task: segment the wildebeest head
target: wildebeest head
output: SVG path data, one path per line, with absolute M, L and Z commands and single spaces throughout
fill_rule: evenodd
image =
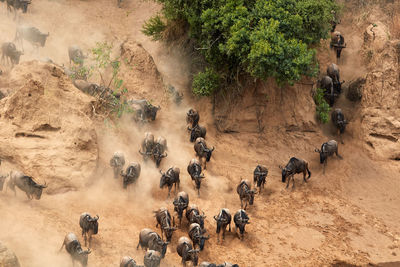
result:
M 41 34 L 39 38 L 39 42 L 42 47 L 44 47 L 48 36 L 49 36 L 49 32 L 48 34 Z
M 167 185 L 168 185 L 169 175 L 168 177 L 165 172 L 164 174 L 160 169 L 160 172 L 162 175 L 160 179 L 160 188 L 162 188 Z
M 164 258 L 167 250 L 167 246 L 169 243 L 170 242 L 165 242 L 160 239 L 158 239 L 156 245 L 157 243 L 157 249 L 155 249 L 161 253 L 161 257 Z
M 282 170 L 282 183 L 285 183 L 286 181 L 287 175 L 288 177 L 290 173 L 289 172 L 287 168 L 286 167 L 284 168 L 281 166 L 278 167 Z
M 246 213 L 244 210 L 241 210 L 239 216 L 239 217 L 235 223 L 236 223 L 240 231 L 240 234 L 243 235 L 244 233 L 246 224 L 250 224 L 248 215 Z
M 250 197 L 249 200 L 249 204 L 252 205 L 253 205 L 254 201 L 254 197 L 256 193 L 254 189 L 248 191 Z
M 205 149 L 206 155 L 206 161 L 209 162 L 212 155 L 213 150 L 214 152 L 215 147 L 211 148 L 213 149 L 209 149 L 207 148 Z
M 198 256 L 199 250 L 197 249 L 192 249 L 188 251 L 187 252 L 193 263 L 193 266 L 197 266 L 198 264 Z
M 318 152 L 320 155 L 320 163 L 323 164 L 327 158 L 328 156 L 328 155 L 325 150 L 326 143 L 324 143 L 323 145 L 322 143 L 321 149 L 315 149 L 315 152 Z
M 194 237 L 199 240 L 199 247 L 201 252 L 204 249 L 205 241 L 209 239 L 210 237 L 210 235 L 206 236 L 202 235 L 205 231 L 204 229 L 201 234 Z
M 176 227 L 166 226 L 162 228 L 164 229 L 163 230 L 165 233 L 167 241 L 170 242 L 174 231 L 178 230 L 177 229 Z
M 200 225 L 201 229 L 204 229 L 204 220 L 206 217 L 204 213 L 204 212 L 201 214 L 194 214 L 194 222 L 198 223 Z
M 228 218 L 221 213 L 219 215 L 215 216 L 214 217 L 215 221 L 216 219 L 217 225 L 216 233 L 219 234 L 222 227 L 225 225 L 229 224 Z
M 348 123 L 346 120 L 342 120 L 337 122 L 337 127 L 339 128 L 340 132 L 340 133 L 344 133 L 346 126 Z
M 20 2 L 20 8 L 21 8 L 23 13 L 26 13 L 28 8 L 28 5 L 31 4 L 31 0 L 16 0 Z
M 77 255 L 76 253 L 76 260 L 80 262 L 83 267 L 86 267 L 88 263 L 88 254 L 92 253 L 91 252 L 91 250 L 89 249 L 85 251 L 81 250 Z
M 23 177 L 31 180 L 33 182 L 29 185 L 31 185 L 30 190 L 31 195 L 32 195 L 38 200 L 40 199 L 42 194 L 43 188 L 47 188 L 47 186 L 46 182 L 42 185 L 34 183 L 32 177 L 28 176 Z
M 153 122 L 156 118 L 157 112 L 161 109 L 160 106 L 154 106 L 150 104 L 148 104 L 147 107 L 146 114 L 147 112 L 146 117 L 150 117 L 150 118 Z
M 98 221 L 99 217 L 97 214 L 96 217 L 90 218 L 88 218 L 89 226 L 89 228 L 93 230 L 93 234 L 97 234 L 98 232 Z

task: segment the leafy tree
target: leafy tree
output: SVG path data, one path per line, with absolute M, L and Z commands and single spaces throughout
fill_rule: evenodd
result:
M 329 113 L 331 109 L 329 105 L 326 101 L 324 97 L 324 93 L 323 89 L 319 88 L 317 88 L 316 93 L 314 96 L 314 100 L 316 105 L 316 112 L 318 120 L 319 120 L 323 123 L 327 123 L 329 120 Z
M 333 18 L 331 11 L 339 12 L 339 6 L 332 0 L 221 0 L 217 1 L 209 0 L 155 0 L 163 5 L 162 13 L 167 21 L 182 20 L 188 25 L 189 34 L 209 65 L 209 69 L 223 77 L 229 82 L 229 78 L 240 72 L 247 73 L 256 78 L 263 79 L 273 76 L 280 85 L 287 83 L 292 84 L 304 75 L 312 76 L 316 73 L 315 51 L 310 46 L 319 43 L 320 39 L 327 38 L 330 27 L 330 22 Z M 155 29 L 157 24 L 152 19 L 144 25 L 144 33 L 155 38 L 159 37 L 163 28 L 158 26 L 159 31 L 153 31 L 149 30 L 150 23 Z M 199 87 L 193 86 L 194 90 Z

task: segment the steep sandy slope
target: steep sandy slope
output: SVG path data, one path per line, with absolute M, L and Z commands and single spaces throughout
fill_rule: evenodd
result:
M 78 222 L 79 214 L 86 211 L 100 216 L 100 232 L 94 239 L 89 262 L 90 266 L 116 266 L 123 255 L 131 255 L 141 264 L 144 252 L 136 249 L 139 231 L 145 227 L 156 228 L 152 211 L 164 205 L 172 211 L 172 199 L 167 199 L 167 191 L 159 188 L 159 173 L 152 162 L 144 163 L 138 151 L 144 132 L 150 130 L 157 136 L 166 136 L 169 148 L 168 156 L 161 164 L 162 171 L 175 164 L 181 169 L 181 189 L 189 193 L 191 203 L 197 204 L 206 215 L 206 227 L 211 237 L 200 257 L 200 261 L 206 260 L 216 262 L 231 261 L 243 266 L 328 266 L 337 259 L 357 264 L 399 260 L 400 229 L 398 223 L 400 216 L 398 162 L 374 161 L 366 154 L 359 107 L 342 98 L 338 103 L 349 115 L 351 122 L 344 138 L 345 144 L 338 149 L 345 160 L 331 159 L 323 176 L 318 154 L 313 151 L 323 142 L 336 137 L 329 126 L 320 127 L 314 118 L 314 105 L 310 97 L 311 85 L 305 84 L 292 88 L 277 89 L 273 84 L 258 85 L 245 91 L 242 101 L 234 102 L 238 109 L 218 107 L 215 121 L 212 112 L 212 102 L 206 99 L 195 99 L 190 96 L 188 84 L 190 77 L 190 58 L 178 47 L 168 47 L 150 41 L 139 32 L 142 21 L 152 15 L 157 8 L 153 3 L 138 1 L 123 1 L 123 9 L 118 9 L 113 1 L 64 1 L 50 2 L 39 0 L 32 5 L 32 12 L 23 19 L 52 30 L 51 37 L 39 57 L 48 56 L 61 63 L 67 61 L 66 50 L 69 42 L 82 42 L 84 47 L 90 47 L 97 39 L 113 40 L 116 46 L 127 40 L 126 55 L 129 64 L 123 66 L 129 94 L 133 98 L 149 97 L 162 107 L 156 122 L 138 127 L 127 116 L 115 127 L 96 119 L 96 130 L 98 155 L 89 158 L 97 161 L 98 168 L 93 176 L 75 178 L 71 181 L 80 181 L 77 191 L 45 196 L 39 201 L 27 201 L 19 191 L 15 199 L 10 193 L 0 193 L 0 230 L 0 238 L 18 255 L 23 266 L 70 266 L 70 260 L 65 252 L 57 253 L 65 234 L 71 231 L 80 234 Z M 236 191 L 236 186 L 241 178 L 252 179 L 253 169 L 259 162 L 269 167 L 266 189 L 256 197 L 254 206 L 248 209 L 251 223 L 247 228 L 246 240 L 240 241 L 232 234 L 228 234 L 223 244 L 217 244 L 214 217 L 223 206 L 234 212 L 241 207 Z M 207 127 L 207 142 L 216 147 L 198 198 L 186 170 L 187 163 L 194 155 L 185 124 L 185 111 L 194 106 L 201 112 L 201 124 Z M 350 35 L 347 48 L 343 54 L 342 74 L 347 81 L 368 72 L 356 64 L 361 64 L 359 55 L 363 42 L 363 31 L 367 25 L 356 26 L 344 21 L 340 29 Z M 142 173 L 138 183 L 126 192 L 121 189 L 120 181 L 113 180 L 108 161 L 114 150 L 124 150 L 128 162 L 137 161 L 142 164 Z M 292 155 L 309 160 L 312 176 L 306 185 L 297 177 L 295 190 L 285 190 L 281 180 L 278 165 L 284 165 Z M 187 224 L 184 218 L 183 227 L 175 233 L 162 266 L 178 266 L 181 260 L 176 253 L 176 243 L 179 237 L 186 234 Z M 169 84 L 185 93 L 184 102 L 179 106 L 173 104 L 164 86 Z M 84 104 L 91 99 L 75 92 L 72 99 L 64 99 L 78 110 L 86 110 Z M 335 59 L 326 45 L 320 53 L 327 64 Z M 44 77 L 50 77 L 52 91 L 59 92 L 58 79 L 44 72 Z M 48 173 L 48 163 L 41 161 L 34 166 L 42 173 Z M 34 73 L 38 63 L 25 63 L 24 73 Z M 74 125 L 92 126 L 89 119 L 74 118 Z M 23 165 L 7 162 L 1 167 L 6 171 Z M 26 131 L 32 130 L 32 123 L 21 123 Z M 82 151 L 75 151 L 76 159 L 85 158 Z M 17 79 L 24 93 L 25 79 Z M 222 129 L 233 132 L 229 134 L 219 132 L 215 124 Z M 26 58 L 39 56 L 29 50 Z M 53 150 L 35 149 L 46 155 Z M 9 145 L 5 143 L 0 152 L 7 151 Z M 254 100 L 266 98 L 267 102 L 260 101 L 253 105 Z M 140 43 L 150 56 L 134 43 Z M 63 162 L 63 166 L 71 171 L 69 163 Z M 16 69 L 4 79 L 11 79 Z M 68 141 L 76 132 L 71 130 Z M 69 155 L 59 147 L 60 153 Z M 47 99 L 42 95 L 37 101 Z M 54 105 L 50 111 L 59 110 Z M 13 23 L 8 19 L 4 18 L 9 25 Z M 80 182 L 89 182 L 85 187 Z M 5 29 L 10 36 L 13 32 Z

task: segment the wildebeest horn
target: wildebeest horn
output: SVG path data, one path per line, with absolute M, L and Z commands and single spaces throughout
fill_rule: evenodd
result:
M 139 152 L 141 155 L 145 155 L 146 153 L 141 152 L 140 148 L 139 151 Z
M 88 254 L 92 253 L 91 252 L 90 248 L 85 252 Z
M 98 220 L 99 219 L 99 215 L 96 215 L 95 220 Z
M 281 169 L 283 169 L 283 167 L 281 165 L 277 166 Z
M 214 147 L 210 150 L 213 151 L 214 151 L 215 147 L 213 146 Z
M 316 148 L 315 151 L 316 152 L 320 153 L 321 151 L 320 150 Z
M 43 188 L 47 188 L 48 186 L 46 180 L 43 185 L 40 186 Z
M 217 221 L 218 221 L 217 217 L 215 216 L 212 217 Z
M 160 156 L 163 157 L 167 157 L 167 153 L 165 151 L 165 156 L 164 154 Z
M 187 128 L 190 132 L 192 129 L 193 128 L 187 127 Z
M 163 173 L 160 169 L 159 171 L 161 175 L 162 174 L 163 176 Z

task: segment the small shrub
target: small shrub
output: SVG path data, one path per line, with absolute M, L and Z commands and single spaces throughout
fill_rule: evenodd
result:
M 324 98 L 324 94 L 323 89 L 319 88 L 317 88 L 316 93 L 314 96 L 314 100 L 316 104 L 316 111 L 318 120 L 325 124 L 326 123 L 329 121 L 329 113 L 331 108 Z
M 205 72 L 201 72 L 196 75 L 193 80 L 192 87 L 193 93 L 198 96 L 210 96 L 219 86 L 219 76 L 214 70 L 210 68 L 206 68 Z
M 162 21 L 160 16 L 158 15 L 155 16 L 151 18 L 147 21 L 145 23 L 143 26 L 142 33 L 143 33 L 147 36 L 151 36 L 154 41 L 161 40 L 163 36 L 163 33 L 166 28 L 166 24 Z

